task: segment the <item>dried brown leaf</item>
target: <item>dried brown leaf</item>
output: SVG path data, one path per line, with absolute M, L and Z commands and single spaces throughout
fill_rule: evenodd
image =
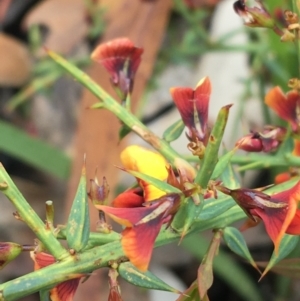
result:
M 24 21 L 23 26 L 28 29 L 35 24 L 46 26 L 49 30 L 44 45 L 51 50 L 64 54 L 68 54 L 75 46 L 79 44 L 86 35 L 88 31 L 88 26 L 85 7 L 84 0 L 45 0 L 33 8 L 27 15 Z M 43 54 L 42 49 L 40 54 Z
M 31 64 L 29 52 L 25 44 L 10 36 L 0 32 L 0 85 L 5 86 L 17 87 L 22 85 L 26 83 L 30 76 L 31 68 Z

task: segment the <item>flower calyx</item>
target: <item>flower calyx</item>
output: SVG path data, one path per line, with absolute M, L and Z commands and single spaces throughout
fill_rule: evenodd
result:
M 247 26 L 252 27 L 259 27 L 272 29 L 275 33 L 281 36 L 282 36 L 283 32 L 277 26 L 274 20 L 269 12 L 263 4 L 261 0 L 256 0 L 257 6 L 253 7 L 248 7 L 246 4 L 246 0 L 239 0 L 235 2 L 233 6 L 236 13 L 244 20 L 244 24 Z

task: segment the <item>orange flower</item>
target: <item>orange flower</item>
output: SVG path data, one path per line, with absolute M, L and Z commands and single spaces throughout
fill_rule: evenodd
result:
M 198 83 L 195 90 L 187 87 L 175 87 L 170 89 L 170 92 L 179 112 L 184 123 L 189 130 L 188 137 L 191 139 L 194 135 L 201 141 L 206 144 L 209 135 L 207 121 L 208 123 L 208 109 L 211 91 L 211 84 L 209 78 L 205 77 Z M 200 126 L 197 125 L 199 121 Z
M 267 232 L 273 242 L 275 247 L 275 251 L 277 251 L 279 247 L 282 238 L 285 233 L 289 234 L 300 235 L 300 210 L 297 209 L 297 205 L 300 200 L 300 181 L 295 186 L 289 189 L 272 195 L 268 195 L 262 192 L 250 189 L 239 189 L 231 190 L 222 186 L 218 186 L 218 189 L 224 193 L 230 195 L 245 212 L 249 218 L 256 222 L 258 221 L 257 218 L 261 219 L 264 223 Z
M 136 267 L 143 271 L 147 271 L 151 257 L 155 240 L 163 224 L 166 223 L 170 224 L 171 221 L 178 209 L 181 202 L 181 198 L 180 194 L 166 194 L 159 199 L 149 202 L 144 203 L 145 207 L 117 208 L 106 206 L 96 205 L 96 208 L 103 211 L 118 223 L 126 227 L 122 234 L 122 246 L 125 254 Z M 127 193 L 129 203 L 131 201 L 130 197 L 130 193 Z
M 270 90 L 267 94 L 265 98 L 265 103 L 277 113 L 279 117 L 289 122 L 291 125 L 293 132 L 297 132 L 299 129 L 299 121 L 297 113 L 300 107 L 300 98 L 299 93 L 295 90 L 290 91 L 286 94 L 284 94 L 280 87 L 276 86 Z
M 76 291 L 79 284 L 80 278 L 84 275 L 72 275 L 69 280 L 63 282 L 59 284 L 50 290 L 50 297 L 52 301 L 72 301 Z M 45 267 L 55 263 L 55 258 L 51 255 L 43 252 L 39 253 L 36 253 L 32 251 L 30 255 L 34 262 L 34 270 L 38 270 Z
M 113 207 L 100 205 L 96 205 L 96 208 L 103 211 L 107 214 L 114 220 L 125 227 L 122 233 L 122 246 L 125 254 L 136 267 L 143 271 L 147 271 L 156 238 L 164 222 L 170 224 L 180 205 L 182 195 L 178 193 L 173 193 L 167 194 L 153 185 L 139 179 L 137 180 L 141 188 L 130 189 L 119 195 L 112 203 Z M 133 170 L 150 176 L 160 180 L 166 180 L 168 177 L 167 163 L 163 157 L 159 154 L 141 147 L 133 145 L 126 148 L 121 154 L 121 158 L 126 170 Z
M 134 78 L 136 72 L 141 61 L 141 56 L 143 52 L 142 48 L 135 47 L 133 43 L 127 38 L 118 38 L 113 40 L 106 43 L 100 45 L 95 49 L 91 55 L 92 59 L 102 64 L 107 70 L 110 73 L 112 84 L 120 89 L 122 101 L 126 99 L 128 93 L 132 93 L 131 92 L 133 88 Z

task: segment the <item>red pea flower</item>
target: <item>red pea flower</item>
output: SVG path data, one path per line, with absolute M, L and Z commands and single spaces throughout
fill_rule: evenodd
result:
M 189 130 L 188 136 L 191 140 L 194 135 L 201 141 L 206 144 L 209 135 L 207 121 L 208 123 L 208 110 L 211 91 L 211 84 L 209 78 L 205 77 L 198 83 L 195 90 L 187 87 L 176 87 L 169 89 L 172 97 L 184 123 Z
M 289 234 L 298 235 L 300 234 L 300 210 L 297 209 L 297 205 L 300 200 L 300 181 L 295 186 L 289 189 L 272 195 L 268 195 L 262 192 L 250 189 L 237 189 L 231 190 L 223 186 L 218 186 L 217 188 L 224 193 L 231 196 L 236 202 L 254 222 L 258 222 L 258 218 L 262 220 L 269 236 L 273 242 L 277 252 L 282 238 L 285 233 Z
M 133 43 L 127 38 L 118 38 L 113 40 L 106 43 L 101 44 L 95 49 L 91 55 L 92 59 L 102 64 L 111 75 L 111 81 L 114 86 L 119 88 L 120 95 L 123 101 L 126 99 L 128 93 L 131 93 L 133 88 L 134 78 L 138 68 L 141 61 L 141 56 L 143 52 L 142 48 L 135 47 Z
M 289 122 L 291 125 L 293 132 L 299 132 L 299 124 L 300 120 L 299 119 L 298 114 L 300 107 L 300 98 L 299 94 L 296 90 L 292 90 L 285 94 L 283 92 L 280 87 L 276 86 L 270 90 L 267 94 L 265 98 L 265 103 L 277 113 L 279 117 Z
M 138 179 L 139 187 L 125 191 L 112 201 L 112 206 L 106 206 L 98 204 L 94 204 L 97 209 L 103 211 L 107 214 L 114 220 L 125 227 L 122 233 L 121 243 L 125 254 L 136 267 L 143 271 L 147 271 L 151 257 L 155 240 L 163 224 L 170 223 L 173 217 L 176 213 L 181 203 L 181 194 L 167 194 L 163 191 L 145 181 Z M 133 170 L 153 177 L 162 181 L 167 180 L 169 173 L 167 169 L 168 165 L 164 157 L 157 153 L 136 145 L 133 145 L 126 148 L 121 154 L 121 160 L 126 170 Z
M 142 271 L 146 271 L 150 262 L 155 240 L 163 224 L 166 223 L 170 224 L 173 217 L 179 208 L 181 201 L 181 195 L 173 193 L 165 195 L 158 199 L 150 202 L 146 202 L 144 207 L 124 208 L 117 208 L 106 206 L 96 205 L 96 208 L 103 211 L 118 223 L 126 227 L 122 233 L 122 237 L 121 241 L 124 252 L 131 262 L 134 265 Z M 128 201 L 131 202 L 130 195 L 127 191 Z
M 270 152 L 276 150 L 284 138 L 286 133 L 286 129 L 282 127 L 265 126 L 262 132 L 253 132 L 243 137 L 237 141 L 236 145 L 238 148 L 248 152 Z
M 63 282 L 57 285 L 53 288 L 50 291 L 50 297 L 51 301 L 72 301 L 76 291 L 79 284 L 80 278 L 84 276 L 81 274 L 79 275 L 74 275 L 70 276 L 70 279 Z M 36 253 L 32 251 L 30 255 L 34 262 L 34 270 L 38 270 L 45 267 L 55 263 L 56 262 L 55 258 L 51 255 L 43 252 L 39 253 Z

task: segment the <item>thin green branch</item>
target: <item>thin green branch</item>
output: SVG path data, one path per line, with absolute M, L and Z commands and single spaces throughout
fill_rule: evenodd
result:
M 76 67 L 54 52 L 48 51 L 49 56 L 59 64 L 63 68 L 74 77 L 79 82 L 95 95 L 99 99 L 100 103 L 95 105 L 94 108 L 97 108 L 99 106 L 103 107 L 110 111 L 120 120 L 134 132 L 162 154 L 172 165 L 175 165 L 177 158 L 181 158 L 181 155 L 176 152 L 167 142 L 157 136 L 146 127 L 139 119 L 129 112 L 95 82 L 86 74 Z M 190 166 L 186 161 L 185 164 Z
M 78 276 L 80 274 L 84 275 L 90 273 L 95 270 L 100 268 L 109 266 L 110 262 L 122 258 L 124 255 L 120 241 L 115 241 L 102 246 L 98 246 L 86 251 L 81 254 L 77 254 L 62 261 L 26 275 L 0 285 L 0 301 L 2 297 L 6 301 L 18 300 L 20 298 L 38 291 L 46 287 L 52 287 L 59 283 Z M 212 223 L 216 227 L 222 227 L 244 218 L 246 216 L 239 207 L 236 206 L 221 215 L 206 222 L 198 222 L 194 224 L 189 233 L 193 233 L 210 228 Z M 168 244 L 176 241 L 180 238 L 180 234 L 168 229 L 161 232 L 156 241 L 156 247 Z
M 42 243 L 45 247 L 57 260 L 61 260 L 69 256 L 69 254 L 67 251 L 60 243 L 54 235 L 51 230 L 46 229 L 45 225 L 43 222 L 28 203 L 13 182 L 2 165 L 0 163 L 0 189 L 12 203 L 16 208 L 21 219 L 29 226 L 36 236 Z

